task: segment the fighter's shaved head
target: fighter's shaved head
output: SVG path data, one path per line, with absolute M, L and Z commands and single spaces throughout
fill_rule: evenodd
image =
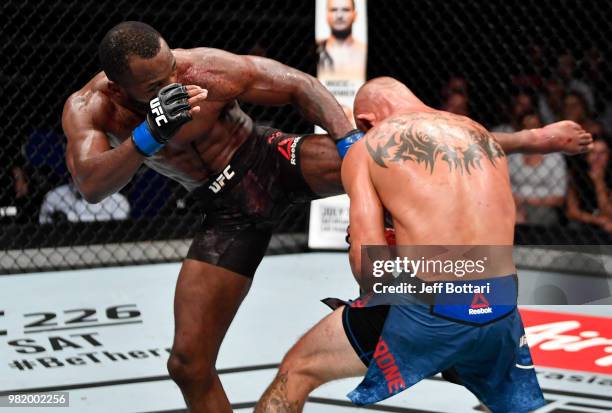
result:
M 165 44 L 160 34 L 152 27 L 147 24 L 136 21 L 126 21 L 116 25 L 108 31 L 102 40 L 99 46 L 98 53 L 102 68 L 109 79 L 115 81 L 122 80 L 130 71 L 129 58 L 135 56 L 146 59 L 150 59 L 156 56 Z
M 358 90 L 354 103 L 354 113 L 357 124 L 361 129 L 367 130 L 376 122 L 380 121 L 398 112 L 423 109 L 428 108 L 425 104 L 413 94 L 407 86 L 399 81 L 391 77 L 378 77 L 367 82 Z

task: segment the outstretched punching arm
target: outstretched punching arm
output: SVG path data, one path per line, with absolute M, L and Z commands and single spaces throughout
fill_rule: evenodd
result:
M 341 107 L 331 93 L 314 77 L 273 60 L 261 57 L 237 55 L 220 50 L 200 48 L 190 51 L 194 67 L 191 75 L 187 74 L 189 82 L 199 85 L 209 90 L 209 100 L 224 100 L 237 99 L 252 103 L 266 105 L 280 105 L 291 104 L 298 108 L 307 120 L 325 129 L 334 140 L 338 140 L 351 131 L 352 126 Z

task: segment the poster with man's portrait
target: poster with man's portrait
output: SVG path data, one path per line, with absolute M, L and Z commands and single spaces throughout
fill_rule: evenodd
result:
M 366 76 L 367 48 L 367 29 L 366 0 L 317 0 L 316 7 L 316 26 L 315 33 L 317 45 L 317 77 L 334 95 L 343 107 L 348 117 L 353 121 L 352 108 L 354 97 L 359 87 L 365 82 Z

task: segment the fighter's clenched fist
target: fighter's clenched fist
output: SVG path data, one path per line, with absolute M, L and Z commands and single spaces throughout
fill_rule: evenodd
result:
M 156 97 L 149 102 L 146 119 L 134 130 L 132 137 L 135 147 L 145 156 L 151 156 L 161 149 L 176 133 L 182 125 L 188 122 L 192 119 L 191 112 L 192 108 L 190 102 L 194 102 L 205 99 L 206 95 L 206 91 L 196 86 L 191 86 L 188 88 L 178 83 L 173 83 L 162 88 L 158 93 Z

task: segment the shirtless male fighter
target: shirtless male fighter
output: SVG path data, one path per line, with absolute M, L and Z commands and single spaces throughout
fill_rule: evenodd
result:
M 255 409 L 257 413 L 300 413 L 309 393 L 322 384 L 340 378 L 365 376 L 360 385 L 348 395 L 356 405 L 371 404 L 392 396 L 426 378 L 441 372 L 469 389 L 493 412 L 526 412 L 545 404 L 533 367 L 522 324 L 516 305 L 516 279 L 512 272 L 515 268 L 508 250 L 511 270 L 487 281 L 491 286 L 490 294 L 486 294 L 487 310 L 470 311 L 474 293 L 448 307 L 438 303 L 449 298 L 442 293 L 429 294 L 427 303 L 416 301 L 411 305 L 385 305 L 363 306 L 363 299 L 340 307 L 310 330 L 285 356 L 275 380 L 266 391 Z M 514 237 L 515 211 L 505 154 L 492 135 L 482 126 L 468 118 L 432 109 L 419 100 L 405 85 L 391 78 L 377 78 L 366 83 L 356 95 L 355 116 L 359 127 L 369 132 L 348 151 L 342 166 L 342 181 L 350 199 L 350 261 L 356 279 L 372 276 L 362 271 L 362 245 L 386 245 L 384 215 L 385 210 L 392 215 L 397 245 L 439 245 L 512 246 Z
M 97 202 L 124 187 L 142 164 L 177 181 L 196 194 L 206 218 L 200 226 L 179 274 L 175 296 L 175 337 L 167 368 L 181 389 L 192 412 L 230 412 L 231 408 L 215 370 L 216 359 L 221 342 L 239 306 L 249 289 L 253 275 L 264 254 L 274 226 L 288 205 L 295 202 L 343 192 L 340 177 L 340 159 L 333 140 L 342 154 L 357 138 L 338 103 L 313 77 L 269 59 L 236 55 L 219 50 L 204 48 L 171 50 L 159 33 L 145 23 L 123 22 L 109 31 L 100 44 L 99 53 L 103 70 L 81 89 L 69 97 L 65 105 L 62 122 L 68 140 L 66 160 L 76 186 L 88 202 Z M 573 153 L 587 151 L 589 143 L 578 126 L 570 122 L 562 122 L 540 130 L 498 135 L 500 143 L 506 151 L 545 152 L 562 150 Z M 237 100 L 269 105 L 294 104 L 312 124 L 321 125 L 330 135 L 294 136 L 273 129 L 255 127 L 251 119 L 238 106 Z
M 111 29 L 100 43 L 99 52 L 103 71 L 66 101 L 62 122 L 68 141 L 66 157 L 69 169 L 79 190 L 88 202 L 97 202 L 124 187 L 143 163 L 162 174 L 174 179 L 196 194 L 206 215 L 205 223 L 193 222 L 200 227 L 180 271 L 175 296 L 175 337 L 168 367 L 171 376 L 181 388 L 189 408 L 195 412 L 230 412 L 231 408 L 215 370 L 215 360 L 224 335 L 251 283 L 251 279 L 265 252 L 275 221 L 289 204 L 297 200 L 342 192 L 339 174 L 340 160 L 333 140 L 325 135 L 296 137 L 268 128 L 257 128 L 237 104 L 237 99 L 265 105 L 294 104 L 308 120 L 323 127 L 333 138 L 340 138 L 353 128 L 331 94 L 313 77 L 269 59 L 236 55 L 213 49 L 171 50 L 154 28 L 138 22 L 125 22 Z M 300 160 L 305 156 L 309 158 L 308 166 Z

